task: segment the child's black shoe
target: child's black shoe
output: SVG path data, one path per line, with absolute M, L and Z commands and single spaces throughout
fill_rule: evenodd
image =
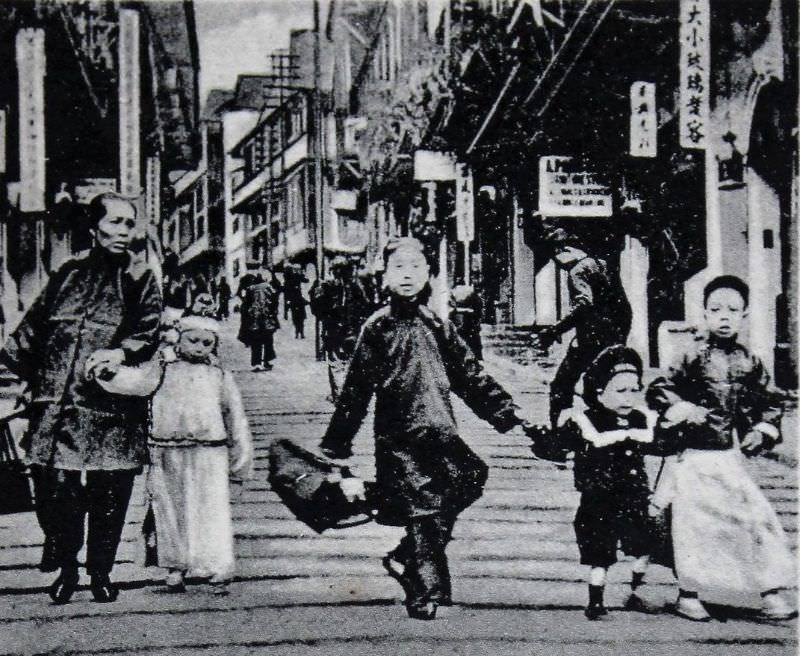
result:
M 595 621 L 600 619 L 608 614 L 608 613 L 605 607 L 602 603 L 590 603 L 586 608 L 584 612 L 585 616 L 591 621 Z

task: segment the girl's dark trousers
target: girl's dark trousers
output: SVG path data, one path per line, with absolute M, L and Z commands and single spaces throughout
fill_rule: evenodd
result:
M 449 605 L 451 601 L 451 584 L 447 559 L 445 549 L 452 537 L 452 533 L 457 513 L 442 513 L 411 518 L 406 526 L 406 534 L 389 557 L 405 565 L 405 577 L 408 583 L 406 605 L 411 608 L 422 608 L 431 600 L 440 605 Z
M 88 529 L 86 571 L 90 576 L 107 576 L 112 570 L 123 527 L 135 477 L 139 470 L 98 470 L 86 471 L 86 485 L 81 484 L 81 471 L 57 469 L 39 465 L 32 465 L 37 517 L 45 537 L 42 561 L 39 568 L 43 571 L 54 571 L 60 568 L 77 568 L 77 557 L 84 543 L 85 518 L 88 514 Z

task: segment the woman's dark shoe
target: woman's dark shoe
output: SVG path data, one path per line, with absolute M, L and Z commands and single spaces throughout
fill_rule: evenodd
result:
M 62 569 L 60 574 L 50 587 L 48 591 L 49 595 L 55 604 L 60 605 L 68 603 L 76 590 L 78 586 L 79 576 L 77 569 Z
M 95 601 L 99 603 L 109 603 L 113 602 L 117 599 L 119 592 L 117 586 L 112 583 L 107 575 L 91 576 L 90 589 Z
M 407 611 L 410 618 L 421 620 L 433 620 L 436 618 L 437 608 L 436 602 L 430 601 L 425 604 L 426 605 L 420 607 L 416 606 L 408 606 Z

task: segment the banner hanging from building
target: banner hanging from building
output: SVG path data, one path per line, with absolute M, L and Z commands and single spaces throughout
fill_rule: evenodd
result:
M 45 178 L 46 170 L 45 131 L 44 80 L 46 71 L 44 30 L 37 28 L 23 28 L 16 35 L 16 56 L 18 71 L 19 105 L 19 126 L 20 192 L 19 209 L 24 212 L 40 212 L 45 210 Z
M 414 179 L 418 181 L 451 181 L 456 179 L 456 164 L 454 154 L 447 152 L 434 151 L 426 150 L 417 150 L 414 154 Z
M 630 97 L 631 107 L 630 130 L 630 154 L 635 157 L 643 157 L 652 158 L 657 156 L 657 122 L 655 84 L 650 82 L 638 81 L 631 84 Z
M 612 217 L 612 197 L 610 188 L 598 180 L 595 174 L 581 169 L 576 165 L 571 157 L 557 156 L 546 156 L 539 159 L 539 212 L 542 216 L 561 217 Z
M 680 0 L 680 23 L 679 32 L 680 52 L 679 70 L 680 80 L 679 143 L 683 148 L 705 149 L 707 145 L 710 113 L 710 13 L 709 0 Z
M 456 164 L 456 193 L 455 197 L 456 217 L 457 240 L 463 242 L 470 242 L 474 240 L 474 193 L 473 178 L 469 165 L 462 163 Z

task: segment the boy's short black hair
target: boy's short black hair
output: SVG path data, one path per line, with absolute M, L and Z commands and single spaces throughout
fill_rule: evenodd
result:
M 605 388 L 614 375 L 625 372 L 635 373 L 641 382 L 643 363 L 639 354 L 633 349 L 620 344 L 608 347 L 602 351 L 588 367 L 583 378 L 583 398 L 587 405 L 591 407 L 598 404 L 598 396 Z
M 707 307 L 708 299 L 713 292 L 719 289 L 731 289 L 739 293 L 743 299 L 745 308 L 749 305 L 749 287 L 745 282 L 738 277 L 733 275 L 722 275 L 714 278 L 704 287 L 704 296 L 703 301 L 704 307 Z

